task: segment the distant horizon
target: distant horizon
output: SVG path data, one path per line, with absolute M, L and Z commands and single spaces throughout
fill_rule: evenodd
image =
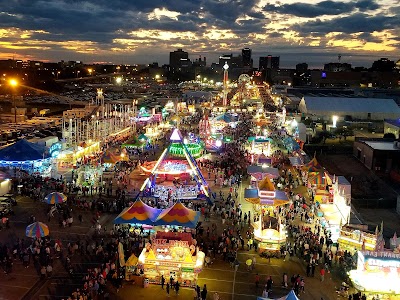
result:
M 396 61 L 400 58 L 400 9 L 399 0 L 208 0 L 133 0 L 73 0 L 65 0 L 0 1 L 0 59 L 15 57 L 20 59 L 45 61 L 80 60 L 86 63 L 99 62 L 110 62 L 114 64 L 147 64 L 157 61 L 161 65 L 169 63 L 169 52 L 181 48 L 190 53 L 191 57 L 199 55 L 206 56 L 208 64 L 218 61 L 218 55 L 232 52 L 237 54 L 244 48 L 251 48 L 254 54 L 254 66 L 258 68 L 258 57 L 270 54 L 281 57 L 279 65 L 283 68 L 294 68 L 296 64 L 305 62 L 312 68 L 321 69 L 325 63 L 338 62 L 337 55 L 342 54 L 341 61 L 356 67 L 370 67 L 373 61 L 383 57 Z
M 290 52 L 280 53 L 273 51 L 262 54 L 261 51 L 252 52 L 253 68 L 258 68 L 259 57 L 270 55 L 280 57 L 280 68 L 285 69 L 294 69 L 296 64 L 307 63 L 309 69 L 323 69 L 325 63 L 337 63 L 339 54 L 341 55 L 340 63 L 349 63 L 353 67 L 361 67 L 370 68 L 373 62 L 382 58 L 386 58 L 395 62 L 399 60 L 400 58 L 393 57 L 377 54 L 374 55 L 342 53 L 312 53 Z M 114 56 L 114 60 L 103 60 L 99 61 L 87 59 L 92 55 L 82 53 L 73 55 L 72 58 L 39 58 L 35 59 L 31 57 L 25 59 L 17 56 L 1 59 L 28 60 L 55 63 L 62 61 L 82 61 L 85 65 L 96 64 L 131 65 L 147 65 L 156 62 L 161 66 L 165 64 L 169 65 L 169 51 L 165 54 L 158 56 L 159 59 L 149 57 L 149 54 L 139 55 L 142 61 L 134 58 L 138 55 L 132 55 L 132 57 L 117 55 Z M 212 52 L 192 53 L 186 49 L 181 49 L 189 53 L 189 59 L 193 62 L 201 56 L 202 60 L 206 56 L 207 67 L 210 67 L 212 63 L 218 63 L 218 59 L 220 55 L 225 55 L 233 54 L 233 56 L 241 55 L 241 51 L 227 51 L 219 53 Z M 170 51 L 171 53 L 179 48 Z

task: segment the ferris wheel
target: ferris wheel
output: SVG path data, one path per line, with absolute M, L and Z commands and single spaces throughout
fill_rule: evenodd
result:
M 247 74 L 241 74 L 238 79 L 239 84 L 248 83 L 252 80 L 251 79 L 250 76 Z

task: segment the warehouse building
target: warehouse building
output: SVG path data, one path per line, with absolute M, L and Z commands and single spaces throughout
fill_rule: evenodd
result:
M 305 115 L 314 119 L 320 118 L 326 120 L 331 120 L 334 115 L 339 120 L 347 119 L 360 120 L 383 121 L 385 119 L 396 119 L 400 118 L 400 108 L 393 99 L 368 98 L 350 97 L 326 97 L 304 96 L 299 103 L 299 111 Z

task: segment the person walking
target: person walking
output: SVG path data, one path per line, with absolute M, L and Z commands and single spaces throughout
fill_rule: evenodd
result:
M 207 289 L 206 284 L 204 284 L 203 289 L 201 293 L 201 298 L 202 300 L 206 300 L 207 296 Z
M 268 292 L 270 292 L 272 289 L 273 282 L 272 277 L 273 276 L 269 276 L 266 282 L 266 287 Z
M 164 289 L 165 281 L 164 275 L 162 275 L 161 280 L 161 285 L 162 289 Z
M 258 272 L 255 276 L 255 283 L 256 289 L 258 289 L 260 278 L 258 274 Z
M 41 275 L 41 279 L 45 279 L 46 277 L 46 267 L 44 266 L 42 266 L 40 271 Z
M 52 271 L 53 269 L 51 265 L 49 264 L 46 269 L 47 275 L 49 278 L 52 276 Z
M 175 285 L 176 296 L 177 295 L 179 295 L 179 291 L 180 285 L 178 281 L 179 280 L 176 280 Z
M 320 273 L 320 278 L 321 282 L 324 282 L 325 270 L 324 268 L 321 268 Z
M 167 297 L 170 297 L 169 293 L 170 291 L 170 286 L 168 282 L 166 285 L 166 289 Z
M 283 285 L 286 289 L 288 286 L 288 276 L 285 272 L 283 275 Z

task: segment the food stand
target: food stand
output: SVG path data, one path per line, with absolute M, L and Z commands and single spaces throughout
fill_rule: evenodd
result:
M 151 244 L 147 244 L 140 255 L 138 261 L 138 268 L 143 270 L 144 275 L 151 284 L 160 284 L 162 274 L 167 281 L 171 277 L 179 282 L 183 286 L 194 287 L 197 283 L 198 274 L 202 271 L 205 255 L 203 252 L 198 250 L 195 245 L 195 240 L 193 240 L 190 233 L 166 232 L 157 232 L 156 236 L 152 239 Z
M 322 226 L 328 229 L 331 233 L 331 239 L 335 244 L 339 237 L 341 227 L 349 223 L 351 208 L 350 204 L 350 200 L 346 191 L 340 188 L 339 179 L 332 183 L 333 193 L 333 203 L 325 203 L 320 205 L 320 213 L 322 214 L 321 221 Z
M 385 294 L 391 297 L 381 298 L 386 299 L 400 299 L 398 297 L 400 293 L 400 254 L 393 251 L 384 250 L 382 251 L 358 251 L 357 269 L 349 272 L 350 279 L 355 287 L 358 290 L 368 294 Z
M 352 254 L 364 248 L 364 250 L 373 251 L 376 247 L 378 237 L 379 233 L 369 233 L 363 230 L 362 230 L 348 226 L 343 226 L 340 231 L 340 234 L 338 240 L 339 245 L 341 250 L 346 250 Z

